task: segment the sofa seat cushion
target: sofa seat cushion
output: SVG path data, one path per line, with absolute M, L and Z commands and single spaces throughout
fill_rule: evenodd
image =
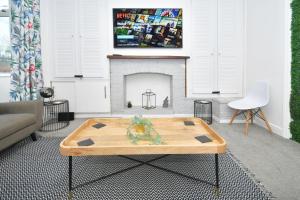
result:
M 26 113 L 22 114 L 1 114 L 0 117 L 0 139 L 4 138 L 18 131 L 31 125 L 35 123 L 36 119 L 34 114 Z

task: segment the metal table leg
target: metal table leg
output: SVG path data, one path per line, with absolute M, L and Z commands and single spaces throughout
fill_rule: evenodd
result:
M 67 198 L 72 199 L 72 156 L 69 156 L 69 194 L 68 192 L 69 196 L 69 197 Z
M 218 190 L 219 188 L 219 160 L 218 162 L 219 158 L 218 160 L 218 154 L 215 154 L 215 166 L 216 180 L 216 186 Z
M 215 183 L 213 183 L 203 180 L 187 175 L 168 169 L 151 164 L 151 162 L 161 159 L 170 155 L 164 155 L 147 161 L 143 161 L 133 158 L 126 156 L 119 156 L 127 159 L 138 162 L 139 164 L 122 170 L 112 173 L 96 179 L 81 184 L 74 187 L 74 189 L 82 187 L 99 180 L 107 178 L 117 174 L 119 174 L 132 169 L 139 167 L 143 165 L 147 165 L 152 167 L 172 173 L 191 179 L 214 186 L 215 186 L 216 192 L 218 196 L 219 194 L 219 163 L 218 154 L 215 154 Z M 72 156 L 69 156 L 69 200 L 72 199 L 72 188 L 73 190 L 72 183 Z

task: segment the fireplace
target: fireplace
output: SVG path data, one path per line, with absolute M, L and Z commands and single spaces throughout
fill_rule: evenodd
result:
M 124 59 L 116 58 L 118 59 L 110 59 L 111 98 L 111 109 L 113 114 L 189 114 L 193 113 L 193 100 L 186 98 L 186 59 L 142 59 L 138 58 L 132 59 L 124 56 Z M 148 89 L 151 89 L 157 96 L 157 109 L 149 110 L 142 109 L 142 93 Z M 163 100 L 168 96 L 169 104 L 168 108 L 162 108 Z M 131 101 L 133 107 L 128 109 L 128 101 Z

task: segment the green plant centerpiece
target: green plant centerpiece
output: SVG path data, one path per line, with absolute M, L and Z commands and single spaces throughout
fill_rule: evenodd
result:
M 145 142 L 149 144 L 149 143 L 153 145 L 158 145 L 163 143 L 161 137 L 158 132 L 154 129 L 152 122 L 148 119 L 136 116 L 132 119 L 131 123 L 127 129 L 127 134 L 132 143 L 136 144 L 141 143 L 145 143 Z

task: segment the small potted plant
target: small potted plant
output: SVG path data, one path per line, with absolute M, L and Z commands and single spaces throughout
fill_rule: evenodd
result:
M 150 120 L 138 117 L 134 117 L 132 121 L 133 127 L 135 131 L 136 132 L 140 134 L 145 134 L 146 132 L 147 130 L 147 133 L 150 128 L 151 130 L 152 124 Z
M 127 130 L 127 134 L 129 138 L 132 142 L 136 144 L 137 142 L 141 140 L 145 141 L 149 141 L 153 144 L 162 144 L 160 135 L 156 132 L 151 121 L 148 119 L 147 119 L 140 117 L 135 116 L 132 120 L 131 124 L 130 125 Z

